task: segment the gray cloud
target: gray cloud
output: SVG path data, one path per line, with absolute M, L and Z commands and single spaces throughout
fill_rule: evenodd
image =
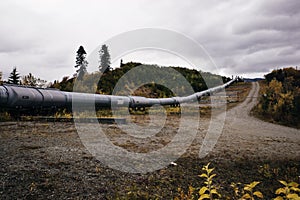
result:
M 50 0 L 41 1 L 29 0 L 19 1 L 0 1 L 0 70 L 4 72 L 6 78 L 13 66 L 17 66 L 21 74 L 27 74 L 31 72 L 48 80 L 59 79 L 66 75 L 72 75 L 74 71 L 75 53 L 79 45 L 83 45 L 88 53 L 92 52 L 97 46 L 117 34 L 139 28 L 152 27 L 164 28 L 177 31 L 187 35 L 203 45 L 225 75 L 238 74 L 243 74 L 251 76 L 252 72 L 260 76 L 277 67 L 299 65 L 299 57 L 300 25 L 299 21 L 300 0 L 286 0 L 263 1 L 259 0 L 247 1 L 232 0 L 228 1 L 207 0 L 201 1 L 188 0 L 184 1 L 164 0 L 160 1 L 140 0 L 126 2 L 121 0 L 105 1 L 90 0 L 92 1 L 74 0 L 70 1 Z M 171 63 L 172 57 L 158 58 L 154 59 L 158 64 Z M 191 47 L 188 52 L 193 59 L 198 56 L 196 51 Z M 143 62 L 143 54 L 139 53 L 137 57 L 129 57 L 135 60 Z M 145 55 L 145 61 L 149 58 Z
M 296 0 L 287 1 L 285 0 L 275 0 L 271 1 L 260 1 L 259 4 L 259 11 L 263 13 L 271 16 L 278 15 L 282 15 L 291 16 L 299 14 L 300 2 Z

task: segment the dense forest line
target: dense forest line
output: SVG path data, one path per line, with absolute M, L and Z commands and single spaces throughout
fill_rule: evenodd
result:
M 291 67 L 287 68 L 275 70 L 265 76 L 265 80 L 263 84 L 261 91 L 261 95 L 259 99 L 259 103 L 255 109 L 260 116 L 266 119 L 288 125 L 299 127 L 300 125 L 300 70 Z
M 95 92 L 101 94 L 113 94 L 115 87 L 118 82 L 125 75 L 126 79 L 122 83 L 122 90 L 114 94 L 121 95 L 136 95 L 148 97 L 170 97 L 176 95 L 182 95 L 186 94 L 188 89 L 182 86 L 178 81 L 181 78 L 178 76 L 183 76 L 187 81 L 195 93 L 196 92 L 202 91 L 210 87 L 220 85 L 232 79 L 224 77 L 207 72 L 198 71 L 194 69 L 190 69 L 179 67 L 162 67 L 155 65 L 146 65 L 135 62 L 129 62 L 125 64 L 121 63 L 120 67 L 107 71 L 104 73 L 100 72 L 88 73 L 85 74 L 80 81 L 77 79 L 76 91 L 89 92 Z M 65 77 L 60 81 L 55 81 L 49 87 L 59 89 L 63 91 L 73 91 L 74 85 L 76 78 Z M 173 89 L 165 87 L 165 85 L 170 85 L 174 87 Z M 145 84 L 145 80 L 153 80 L 152 82 Z M 128 72 L 135 69 L 132 74 Z M 130 74 L 127 77 L 126 72 Z M 138 69 L 138 66 L 143 68 Z M 167 74 L 168 78 L 165 78 Z M 161 84 L 157 84 L 158 81 Z
M 205 90 L 209 87 L 220 85 L 231 80 L 230 78 L 196 70 L 180 67 L 162 67 L 155 65 L 145 65 L 141 63 L 133 62 L 124 63 L 126 64 L 121 63 L 120 67 L 114 69 L 110 68 L 104 72 L 99 72 L 101 71 L 90 73 L 86 72 L 82 75 L 80 81 L 77 75 L 70 77 L 67 76 L 63 77 L 61 81 L 57 80 L 50 83 L 35 76 L 31 73 L 22 77 L 18 72 L 16 68 L 13 69 L 7 81 L 0 80 L 0 84 L 4 83 L 46 88 L 46 87 L 58 89 L 62 91 L 68 91 L 70 92 L 74 90 L 81 92 L 104 94 L 113 94 L 116 84 L 120 84 L 119 80 L 123 77 L 127 77 L 123 86 L 115 95 L 134 95 L 157 98 L 158 97 L 163 98 L 161 97 L 181 96 L 189 94 L 192 92 L 197 92 Z M 124 75 L 134 69 L 139 69 L 132 72 L 129 77 Z M 183 78 L 188 82 L 184 83 L 177 82 Z M 144 84 L 146 78 L 149 83 Z M 172 86 L 171 88 L 165 87 L 167 86 Z M 78 84 L 74 87 L 75 82 Z M 139 66 L 144 68 L 136 68 Z M 0 71 L 0 78 L 2 74 Z M 157 84 L 158 81 L 161 84 Z

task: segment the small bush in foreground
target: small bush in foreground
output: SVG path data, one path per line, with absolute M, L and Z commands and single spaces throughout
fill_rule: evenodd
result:
M 214 168 L 209 168 L 210 162 L 201 169 L 205 172 L 198 176 L 205 179 L 204 184 L 201 188 L 195 188 L 190 185 L 187 194 L 180 188 L 178 188 L 178 192 L 179 192 L 178 196 L 173 199 L 176 200 L 196 200 L 196 199 L 200 200 L 204 199 L 215 200 L 220 199 L 222 196 L 224 199 L 245 200 L 251 200 L 260 199 L 264 198 L 263 193 L 256 189 L 256 186 L 261 182 L 255 181 L 248 184 L 236 183 L 231 183 L 231 188 L 233 189 L 234 195 L 231 197 L 221 195 L 218 191 L 218 187 L 213 184 L 213 178 L 217 175 L 213 173 Z M 274 192 L 277 197 L 273 200 L 300 200 L 300 195 L 299 197 L 300 191 L 299 184 L 295 182 L 288 183 L 285 181 L 280 180 L 279 182 L 284 186 L 279 188 Z
M 287 183 L 286 181 L 278 181 L 285 186 L 281 187 L 283 188 L 278 188 L 275 193 L 277 195 L 279 195 L 273 200 L 282 200 L 289 199 L 296 200 L 300 200 L 300 195 L 299 197 L 300 191 L 299 184 L 294 182 Z

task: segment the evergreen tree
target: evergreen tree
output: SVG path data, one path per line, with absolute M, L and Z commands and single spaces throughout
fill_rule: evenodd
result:
M 103 73 L 105 73 L 111 70 L 110 64 L 111 64 L 110 58 L 110 54 L 108 48 L 108 46 L 104 44 L 103 46 L 102 44 L 101 50 L 99 52 L 100 58 L 100 62 L 99 71 Z
M 13 70 L 10 75 L 8 79 L 8 83 L 13 84 L 19 84 L 20 82 L 20 76 L 18 72 L 17 74 L 17 70 L 15 66 L 13 69 Z
M 75 68 L 79 68 L 76 70 L 77 74 L 77 78 L 80 80 L 82 80 L 83 77 L 87 71 L 87 67 L 88 63 L 86 60 L 86 52 L 83 47 L 84 46 L 80 46 L 77 52 L 76 59 L 76 63 Z

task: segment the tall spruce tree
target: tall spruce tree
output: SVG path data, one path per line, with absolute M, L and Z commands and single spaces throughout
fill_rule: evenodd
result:
M 13 70 L 10 75 L 8 79 L 8 83 L 13 84 L 20 84 L 20 76 L 18 72 L 17 74 L 17 70 L 15 66 L 13 69 Z
M 100 52 L 99 50 L 100 62 L 99 71 L 103 73 L 105 73 L 111 70 L 110 63 L 111 65 L 111 61 L 110 54 L 108 48 L 108 46 L 104 44 L 105 45 L 102 45 Z
M 80 46 L 77 52 L 76 59 L 76 63 L 75 68 L 77 68 L 76 73 L 77 71 L 77 78 L 80 80 L 82 80 L 83 77 L 87 71 L 87 67 L 88 63 L 86 60 L 86 52 L 83 47 L 84 46 Z

